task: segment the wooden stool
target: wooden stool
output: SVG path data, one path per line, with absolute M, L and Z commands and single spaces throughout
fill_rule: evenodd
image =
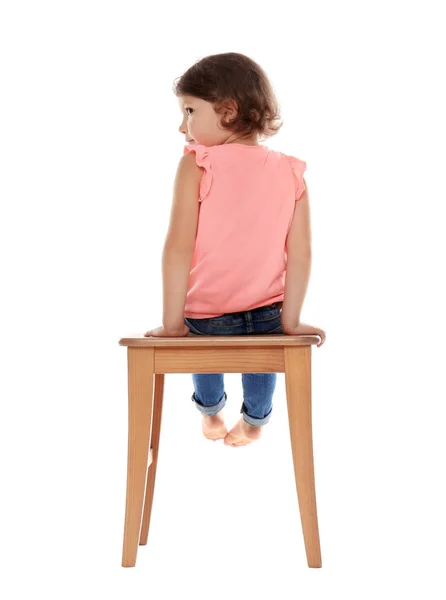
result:
M 308 567 L 322 567 L 316 503 L 312 437 L 311 392 L 311 345 L 319 343 L 319 337 L 315 335 L 299 336 L 265 334 L 260 335 L 226 336 L 145 337 L 140 334 L 120 339 L 119 344 L 128 347 L 128 453 L 126 503 L 122 563 L 123 567 L 135 567 L 138 546 L 147 544 L 155 482 L 162 414 L 164 382 L 164 373 L 207 373 L 284 372 L 286 381 L 286 393 L 291 443 L 298 500 Z

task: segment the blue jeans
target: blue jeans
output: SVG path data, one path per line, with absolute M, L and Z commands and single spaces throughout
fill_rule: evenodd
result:
M 260 307 L 245 312 L 228 313 L 214 318 L 198 319 L 185 318 L 184 322 L 190 329 L 188 336 L 197 335 L 234 335 L 283 334 L 281 323 L 281 309 L 284 302 L 278 302 L 271 305 Z M 277 373 L 242 373 L 243 401 L 240 412 L 247 423 L 253 426 L 262 426 L 269 421 L 272 410 L 272 399 L 276 384 Z M 192 374 L 195 391 L 191 398 L 200 412 L 209 415 L 215 415 L 225 406 L 227 397 L 224 387 L 224 374 L 220 373 L 212 374 Z

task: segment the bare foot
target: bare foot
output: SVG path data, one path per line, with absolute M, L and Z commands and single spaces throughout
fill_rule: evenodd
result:
M 224 444 L 235 447 L 236 446 L 241 446 L 246 445 L 260 438 L 261 434 L 262 426 L 252 426 L 245 421 L 242 416 L 240 419 L 229 432 L 224 439 Z
M 204 436 L 208 439 L 215 441 L 219 439 L 223 439 L 227 435 L 228 431 L 226 427 L 222 413 L 223 408 L 216 415 L 210 416 L 203 414 L 202 429 Z

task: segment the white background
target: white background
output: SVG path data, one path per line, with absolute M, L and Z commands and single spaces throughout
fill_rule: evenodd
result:
M 3 1 L 0 11 L 1 279 L 2 376 L 1 381 L 1 596 L 8 600 L 19 598 L 222 598 L 389 599 L 408 597 L 445 599 L 444 384 L 445 163 L 444 18 L 440 17 L 440 2 L 375 2 L 173 3 L 76 1 L 23 2 Z M 174 174 L 184 146 L 178 101 L 172 92 L 173 81 L 204 55 L 230 51 L 246 53 L 268 73 L 281 106 L 284 126 L 268 145 L 306 161 L 313 235 L 313 267 L 301 319 L 326 330 L 327 340 L 321 348 L 313 347 L 313 428 L 317 500 L 323 569 L 307 567 L 297 503 L 286 410 L 284 374 L 278 374 L 273 416 L 260 441 L 243 448 L 232 448 L 206 440 L 201 433 L 201 416 L 190 400 L 193 388 L 191 375 L 166 375 L 162 436 L 149 543 L 139 549 L 136 568 L 121 568 L 127 457 L 127 352 L 118 339 L 162 325 L 161 253 L 169 218 Z M 228 427 L 237 421 L 242 400 L 241 374 L 226 375 Z

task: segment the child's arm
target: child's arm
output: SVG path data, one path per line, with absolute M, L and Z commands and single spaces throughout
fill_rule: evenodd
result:
M 184 324 L 184 316 L 188 287 L 188 283 L 193 255 L 193 251 L 186 251 L 178 250 L 173 248 L 165 247 L 163 253 L 162 261 L 163 283 L 163 325 L 166 331 L 178 331 L 182 329 Z
M 288 329 L 294 329 L 300 323 L 300 315 L 309 282 L 311 267 L 311 230 L 308 188 L 304 178 L 305 188 L 300 198 L 296 201 L 293 219 L 286 241 L 287 261 L 284 297 L 281 316 L 282 327 L 284 332 Z
M 195 245 L 199 211 L 199 190 L 203 170 L 197 165 L 193 152 L 181 157 L 175 179 L 173 199 L 169 226 L 164 245 L 162 260 L 163 286 L 163 325 L 166 330 L 176 331 L 184 327 L 184 313 L 188 288 L 188 283 Z

